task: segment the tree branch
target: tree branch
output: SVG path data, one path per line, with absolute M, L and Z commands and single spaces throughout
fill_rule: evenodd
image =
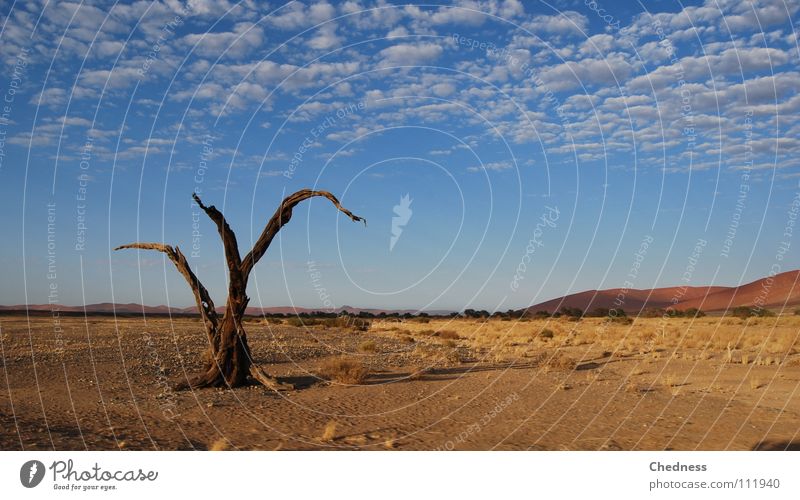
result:
M 193 193 L 192 197 L 198 205 L 212 220 L 216 225 L 223 243 L 227 263 L 230 270 L 234 270 L 238 273 L 241 267 L 241 259 L 235 234 L 227 222 L 223 214 L 213 206 L 205 206 L 197 194 Z
M 246 278 L 252 270 L 255 265 L 266 252 L 275 236 L 284 225 L 289 222 L 292 216 L 292 211 L 295 206 L 301 202 L 312 197 L 321 196 L 326 198 L 332 202 L 337 209 L 346 215 L 355 222 L 362 221 L 366 224 L 366 220 L 361 217 L 357 216 L 342 206 L 334 195 L 326 191 L 316 191 L 305 189 L 296 192 L 285 198 L 278 209 L 269 221 L 250 252 L 243 259 L 241 265 L 242 274 Z
M 196 301 L 197 307 L 205 323 L 215 329 L 217 328 L 218 318 L 215 306 L 207 290 L 199 280 L 191 269 L 185 257 L 178 247 L 155 243 L 132 243 L 117 247 L 113 250 L 131 249 L 156 250 L 166 254 L 170 259 L 189 284 L 193 292 Z

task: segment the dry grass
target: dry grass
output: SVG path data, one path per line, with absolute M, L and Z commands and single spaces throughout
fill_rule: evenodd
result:
M 337 421 L 331 420 L 326 425 L 321 436 L 320 437 L 320 441 L 325 442 L 329 442 L 333 441 L 336 436 L 337 425 Z
M 365 341 L 358 345 L 359 352 L 360 351 L 366 353 L 374 353 L 377 351 L 377 347 L 375 342 L 373 341 Z
M 624 387 L 625 392 L 632 393 L 640 393 L 642 389 L 641 388 L 638 384 L 631 380 L 628 380 Z
M 367 378 L 369 371 L 361 362 L 343 357 L 327 359 L 320 368 L 319 373 L 321 378 L 343 384 L 354 385 L 362 384 Z
M 458 340 L 462 337 L 456 332 L 452 330 L 441 330 L 443 331 L 439 331 L 437 336 L 443 339 Z
M 523 345 L 535 346 L 539 342 L 573 346 L 594 345 L 617 353 L 649 355 L 654 361 L 677 352 L 677 359 L 697 360 L 717 359 L 724 363 L 741 363 L 742 356 L 746 356 L 748 365 L 754 358 L 746 352 L 760 352 L 767 364 L 766 356 L 771 357 L 774 365 L 778 359 L 796 363 L 794 355 L 800 354 L 800 341 L 796 332 L 800 329 L 800 316 L 782 315 L 757 325 L 749 324 L 742 326 L 737 318 L 708 316 L 700 318 L 636 318 L 632 325 L 606 322 L 604 318 L 585 318 L 579 322 L 571 322 L 564 318 L 552 318 L 535 322 L 541 327 L 531 331 L 532 322 L 466 319 L 432 318 L 427 323 L 403 322 L 403 333 L 423 342 L 427 336 L 460 341 L 459 345 L 475 349 L 489 349 L 497 359 L 510 359 L 530 356 L 521 350 L 513 351 L 508 347 Z M 386 330 L 397 326 L 387 321 L 375 321 L 374 328 Z
M 577 361 L 573 358 L 557 350 L 552 356 L 548 356 L 544 361 L 544 365 L 548 368 L 559 370 L 573 370 L 577 365 Z
M 226 451 L 229 447 L 229 443 L 226 439 L 222 438 L 218 438 L 212 443 L 208 447 L 208 451 Z
M 537 336 L 541 339 L 546 340 L 548 340 L 554 338 L 554 332 L 550 329 L 545 328 L 540 331 Z

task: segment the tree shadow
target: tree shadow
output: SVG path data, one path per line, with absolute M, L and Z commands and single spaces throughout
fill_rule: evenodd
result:
M 772 441 L 764 440 L 755 445 L 751 450 L 758 451 L 800 451 L 800 441 Z
M 513 369 L 526 369 L 535 368 L 540 365 L 536 362 L 527 362 L 525 363 L 501 363 L 485 365 L 474 365 L 458 367 L 438 368 L 432 368 L 415 371 L 407 371 L 370 373 L 367 378 L 365 385 L 376 385 L 394 383 L 425 381 L 440 381 L 453 380 L 464 374 Z

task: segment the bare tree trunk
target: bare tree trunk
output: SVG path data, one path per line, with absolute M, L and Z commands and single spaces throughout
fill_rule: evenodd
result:
M 178 383 L 176 388 L 235 387 L 245 385 L 250 378 L 274 390 L 292 389 L 267 374 L 253 362 L 242 321 L 249 301 L 245 291 L 251 270 L 265 253 L 278 231 L 291 219 L 293 207 L 303 200 L 318 196 L 327 198 L 342 212 L 354 221 L 365 221 L 341 206 L 338 200 L 327 191 L 314 191 L 305 189 L 297 192 L 285 198 L 248 254 L 242 259 L 239 253 L 236 237 L 223 215 L 213 206 L 205 206 L 197 195 L 193 194 L 194 200 L 216 224 L 224 247 L 229 280 L 225 312 L 221 320 L 207 291 L 194 274 L 178 247 L 154 243 L 133 243 L 115 248 L 115 250 L 129 248 L 161 251 L 167 255 L 191 287 L 206 330 L 209 344 L 206 367 L 196 378 Z
M 211 337 L 205 370 L 196 378 L 188 381 L 184 386 L 196 388 L 205 387 L 237 387 L 245 384 L 250 373 L 252 362 L 252 358 L 242 320 L 247 306 L 248 300 L 239 284 L 235 285 L 231 284 L 231 289 L 225 312 L 219 326 L 214 331 Z

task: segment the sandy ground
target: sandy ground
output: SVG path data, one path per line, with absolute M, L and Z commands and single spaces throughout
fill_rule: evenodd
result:
M 545 322 L 488 322 L 375 323 L 368 333 L 317 326 L 307 329 L 252 320 L 246 325 L 255 358 L 269 372 L 297 384 L 298 390 L 277 394 L 258 386 L 227 390 L 174 391 L 169 387 L 178 379 L 199 369 L 205 341 L 198 319 L 61 318 L 58 331 L 51 317 L 1 316 L 0 450 L 210 449 L 390 449 L 635 450 L 797 449 L 800 442 L 800 364 L 796 348 L 790 344 L 767 363 L 742 352 L 702 347 L 636 347 L 632 341 L 617 349 L 599 341 L 575 342 L 575 323 L 548 321 L 554 337 L 540 338 Z M 341 355 L 363 362 L 371 372 L 363 385 L 349 386 L 321 380 L 315 376 L 324 360 Z M 757 324 L 746 328 L 746 337 L 770 336 L 769 326 Z M 458 332 L 456 339 L 437 334 L 447 328 Z M 580 329 L 603 328 L 584 319 Z M 638 322 L 628 329 L 646 329 Z M 737 322 L 727 326 L 742 331 Z M 786 332 L 798 332 L 792 323 Z

